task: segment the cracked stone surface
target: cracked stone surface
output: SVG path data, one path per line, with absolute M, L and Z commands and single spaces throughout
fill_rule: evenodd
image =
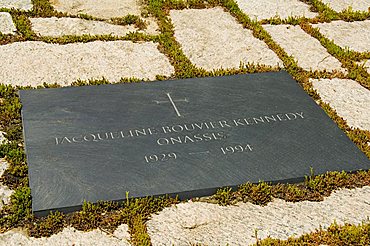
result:
M 370 52 L 370 20 L 350 22 L 341 21 L 341 20 L 339 21 L 334 21 L 330 23 L 321 23 L 313 25 L 313 27 L 319 28 L 321 33 L 328 38 L 334 41 L 334 43 L 344 48 L 348 47 L 349 49 L 360 52 Z
M 345 119 L 350 126 L 366 130 L 370 130 L 370 90 L 363 87 L 357 82 L 353 80 L 347 79 L 310 79 L 314 87 L 318 92 L 323 101 L 327 103 L 336 110 L 339 115 Z
M 14 34 L 17 30 L 12 20 L 12 18 L 10 14 L 6 12 L 0 12 L 0 33 L 5 34 Z
M 14 8 L 22 10 L 26 10 L 27 11 L 32 9 L 32 1 L 30 0 L 1 0 L 0 3 L 0 8 L 10 8 L 8 9 Z
M 223 11 L 220 7 L 209 9 L 196 9 L 174 10 L 170 11 L 170 15 L 175 27 L 175 38 L 180 43 L 185 54 L 194 65 L 208 70 L 212 70 L 222 68 L 239 68 L 241 61 L 245 64 L 250 63 L 274 66 L 282 66 L 282 63 L 273 51 L 269 49 L 265 43 L 253 37 L 251 31 L 243 28 L 230 14 Z
M 299 26 L 285 25 L 263 25 L 263 28 L 272 36 L 273 40 L 279 44 L 287 53 L 289 55 L 293 56 L 297 61 L 299 66 L 306 70 L 325 70 L 329 71 L 338 70 L 344 72 L 345 70 L 341 67 L 341 63 L 335 58 L 328 53 L 326 49 L 322 46 L 318 40 L 312 37 L 301 29 Z
M 236 0 L 236 1 L 242 11 L 246 14 L 252 19 L 256 19 L 260 20 L 265 19 L 269 19 L 275 17 L 280 17 L 281 19 L 285 19 L 289 17 L 289 16 L 300 17 L 304 16 L 308 18 L 314 18 L 317 14 L 309 10 L 310 6 L 300 1 L 296 0 Z
M 52 36 L 57 37 L 65 35 L 105 35 L 120 36 L 124 36 L 130 32 L 135 32 L 139 30 L 132 25 L 125 26 L 117 25 L 110 24 L 105 22 L 99 21 L 86 20 L 77 18 L 62 18 L 52 17 L 50 18 L 30 18 L 32 28 L 38 35 L 43 36 Z M 149 30 L 149 34 L 157 34 L 156 27 L 152 31 L 153 27 L 149 26 L 148 31 L 144 30 L 139 32 L 147 33 Z M 150 23 L 156 24 L 154 21 Z
M 28 237 L 25 232 L 18 229 L 13 230 L 0 235 L 0 243 L 1 245 L 5 244 L 9 246 L 36 246 L 59 245 L 99 245 L 130 246 L 129 240 L 130 236 L 128 232 L 128 225 L 120 225 L 117 229 L 113 234 L 114 235 L 109 235 L 99 229 L 87 232 L 83 232 L 76 230 L 72 227 L 64 228 L 63 231 L 48 238 L 43 237 L 39 238 Z
M 139 15 L 141 14 L 140 7 L 138 0 L 119 0 L 121 1 L 113 0 L 98 0 L 100 1 L 92 0 L 50 0 L 50 2 L 54 8 L 58 11 L 68 13 L 74 15 L 83 14 L 87 14 L 96 17 L 100 18 L 109 19 L 115 17 L 122 17 L 128 15 L 128 14 Z
M 86 43 L 74 43 L 63 45 L 29 41 L 27 42 L 18 42 L 0 46 L 0 53 L 2 57 L 0 60 L 0 66 L 3 70 L 0 74 L 0 83 L 16 85 L 29 85 L 36 86 L 45 83 L 56 83 L 62 85 L 68 85 L 79 79 L 84 80 L 105 78 L 112 82 L 118 82 L 122 77 L 127 78 L 133 77 L 154 80 L 157 75 L 164 75 L 169 76 L 175 71 L 170 64 L 167 57 L 158 51 L 157 44 L 151 42 L 139 43 L 135 43 L 128 41 L 118 41 L 106 42 L 98 41 Z
M 325 198 L 323 202 L 312 202 L 306 201 L 295 203 L 287 202 L 277 199 L 263 207 L 249 203 L 239 203 L 234 206 L 222 206 L 199 202 L 189 202 L 166 208 L 158 214 L 152 216 L 152 219 L 147 222 L 148 230 L 153 245 L 187 245 L 199 243 L 209 245 L 247 245 L 256 242 L 255 231 L 257 229 L 259 239 L 263 239 L 268 237 L 286 239 L 291 236 L 297 236 L 314 231 L 321 226 L 326 229 L 334 220 L 339 224 L 349 223 L 358 224 L 368 220 L 370 213 L 370 205 L 369 201 L 370 187 L 350 190 L 346 189 L 340 190 Z
M 370 5 L 370 0 L 320 0 L 324 3 L 327 4 L 334 10 L 338 12 L 340 12 L 351 7 L 355 11 L 369 11 Z

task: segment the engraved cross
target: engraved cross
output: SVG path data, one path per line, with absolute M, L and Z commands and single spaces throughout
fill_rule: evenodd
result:
M 153 101 L 157 103 L 158 104 L 167 103 L 171 103 L 178 117 L 181 117 L 181 115 L 175 103 L 176 102 L 189 102 L 187 98 L 183 99 L 173 100 L 170 94 L 171 93 L 166 93 L 167 97 L 168 97 L 169 101 L 159 101 L 155 100 Z

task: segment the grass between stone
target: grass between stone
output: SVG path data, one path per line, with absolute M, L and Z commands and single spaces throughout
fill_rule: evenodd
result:
M 274 246 L 303 245 L 352 245 L 365 246 L 370 245 L 370 224 L 364 224 L 357 226 L 347 224 L 343 225 L 339 225 L 335 222 L 325 230 L 321 228 L 312 233 L 303 235 L 297 238 L 290 238 L 286 240 L 273 239 L 269 238 L 262 240 L 256 239 L 256 243 L 255 246 Z M 258 237 L 258 231 L 257 234 Z
M 320 15 L 315 19 L 295 18 L 254 21 L 242 12 L 233 0 L 212 0 L 206 1 L 196 0 L 182 1 L 148 0 L 145 4 L 147 13 L 157 18 L 161 33 L 156 36 L 134 33 L 120 38 L 109 36 L 65 36 L 60 38 L 38 37 L 31 29 L 29 17 L 63 17 L 68 15 L 56 12 L 47 0 L 33 0 L 34 8 L 31 12 L 6 9 L 1 9 L 11 14 L 20 35 L 0 35 L 0 45 L 14 42 L 30 40 L 64 44 L 74 42 L 89 42 L 97 40 L 109 41 L 116 40 L 153 41 L 158 43 L 160 51 L 166 55 L 175 69 L 174 78 L 182 78 L 229 75 L 240 73 L 252 73 L 268 71 L 276 71 L 280 69 L 261 65 L 242 64 L 236 69 L 220 69 L 209 72 L 194 66 L 181 50 L 181 45 L 174 39 L 174 28 L 169 17 L 169 9 L 222 7 L 232 15 L 246 28 L 252 30 L 254 36 L 263 41 L 274 51 L 283 62 L 285 68 L 302 86 L 305 90 L 326 112 L 362 151 L 370 158 L 370 131 L 353 129 L 327 104 L 323 103 L 309 81 L 308 78 L 350 78 L 354 79 L 370 90 L 369 75 L 365 69 L 355 63 L 361 59 L 369 59 L 369 53 L 361 53 L 344 50 L 320 34 L 310 23 L 327 22 L 341 19 L 347 21 L 370 19 L 370 14 L 366 12 L 354 12 L 350 9 L 337 13 L 317 0 L 303 1 L 311 5 L 312 10 L 317 11 Z M 99 228 L 111 234 L 122 222 L 128 224 L 132 243 L 136 245 L 151 245 L 145 222 L 149 219 L 150 215 L 180 201 L 171 197 L 131 199 L 128 196 L 125 203 L 101 202 L 96 204 L 84 203 L 80 211 L 66 215 L 56 212 L 42 218 L 36 218 L 32 215 L 30 190 L 28 184 L 27 167 L 23 143 L 20 111 L 21 107 L 17 93 L 20 87 L 0 85 L 0 130 L 4 131 L 9 142 L 0 146 L 0 157 L 5 157 L 10 164 L 0 181 L 16 191 L 11 198 L 11 204 L 6 206 L 0 213 L 0 231 L 5 231 L 20 226 L 27 228 L 30 235 L 36 237 L 49 236 L 60 231 L 68 225 L 84 231 Z M 219 189 L 216 194 L 204 200 L 222 205 L 229 205 L 241 201 L 265 205 L 275 197 L 294 202 L 306 200 L 319 201 L 336 189 L 360 187 L 370 185 L 370 171 L 360 171 L 356 173 L 332 172 L 316 176 L 311 172 L 301 184 L 279 184 L 273 185 L 263 182 L 256 184 L 247 183 L 240 186 L 234 191 L 230 188 Z M 345 75 L 339 72 L 308 72 L 299 67 L 293 58 L 286 53 L 262 27 L 263 23 L 279 24 L 283 23 L 298 25 L 310 35 L 318 39 L 324 47 L 348 69 L 349 74 Z M 320 242 L 329 244 L 346 239 L 358 244 L 369 240 L 369 224 L 357 226 L 340 226 L 333 224 L 327 231 L 321 230 L 296 239 L 280 240 L 269 239 L 258 241 L 256 245 L 291 245 Z M 72 86 L 108 84 L 108 80 L 77 81 Z M 139 19 L 132 16 L 110 21 L 116 24 L 132 24 Z M 121 79 L 121 82 L 139 82 L 137 78 Z M 86 19 L 101 20 L 90 16 L 84 15 L 77 17 Z M 171 78 L 157 76 L 158 81 Z M 58 87 L 58 85 L 45 85 L 43 87 Z

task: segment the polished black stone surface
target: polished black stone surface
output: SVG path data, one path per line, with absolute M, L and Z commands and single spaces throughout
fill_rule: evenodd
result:
M 128 190 L 130 197 L 139 197 L 168 194 L 179 194 L 180 199 L 210 194 L 218 188 L 226 186 L 234 187 L 245 182 L 256 182 L 260 180 L 276 182 L 291 182 L 300 181 L 313 170 L 317 174 L 333 171 L 353 171 L 370 168 L 369 159 L 361 152 L 323 111 L 285 71 L 255 74 L 141 83 L 30 90 L 19 91 L 23 107 L 22 114 L 33 210 L 38 215 L 43 215 L 52 210 L 68 212 L 78 208 L 85 201 L 112 200 L 117 201 L 124 200 Z

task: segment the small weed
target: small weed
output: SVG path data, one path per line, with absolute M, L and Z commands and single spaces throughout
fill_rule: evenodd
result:
M 32 13 L 34 17 L 48 17 L 55 16 L 56 12 L 50 3 L 49 0 L 31 0 L 33 7 L 33 9 Z
M 218 189 L 215 195 L 213 195 L 213 197 L 217 202 L 219 205 L 224 206 L 231 205 L 235 203 L 235 200 L 233 196 L 232 188 L 229 188 L 228 187 L 224 188 Z
M 64 226 L 65 216 L 61 213 L 57 211 L 55 213 L 51 212 L 46 218 L 42 218 L 36 223 L 29 223 L 27 226 L 28 231 L 30 236 L 39 238 L 42 237 L 49 237 L 54 234 L 62 231 Z
M 102 215 L 103 211 L 104 211 L 100 205 L 101 204 L 93 204 L 89 202 L 84 201 L 83 205 L 82 206 L 82 210 L 73 214 L 72 218 L 70 220 L 71 225 L 75 228 L 79 230 L 87 231 L 89 230 L 98 228 L 99 225 L 103 219 Z
M 264 182 L 259 182 L 256 186 L 256 184 L 247 183 L 239 186 L 238 192 L 243 199 L 244 202 L 250 202 L 257 205 L 265 205 L 272 201 L 272 187 L 268 184 Z
M 138 16 L 128 14 L 130 15 L 124 16 L 126 17 L 113 18 L 111 19 L 111 23 L 118 25 L 124 25 L 122 26 L 129 25 L 133 25 L 140 30 L 143 30 L 147 28 L 147 23 Z

